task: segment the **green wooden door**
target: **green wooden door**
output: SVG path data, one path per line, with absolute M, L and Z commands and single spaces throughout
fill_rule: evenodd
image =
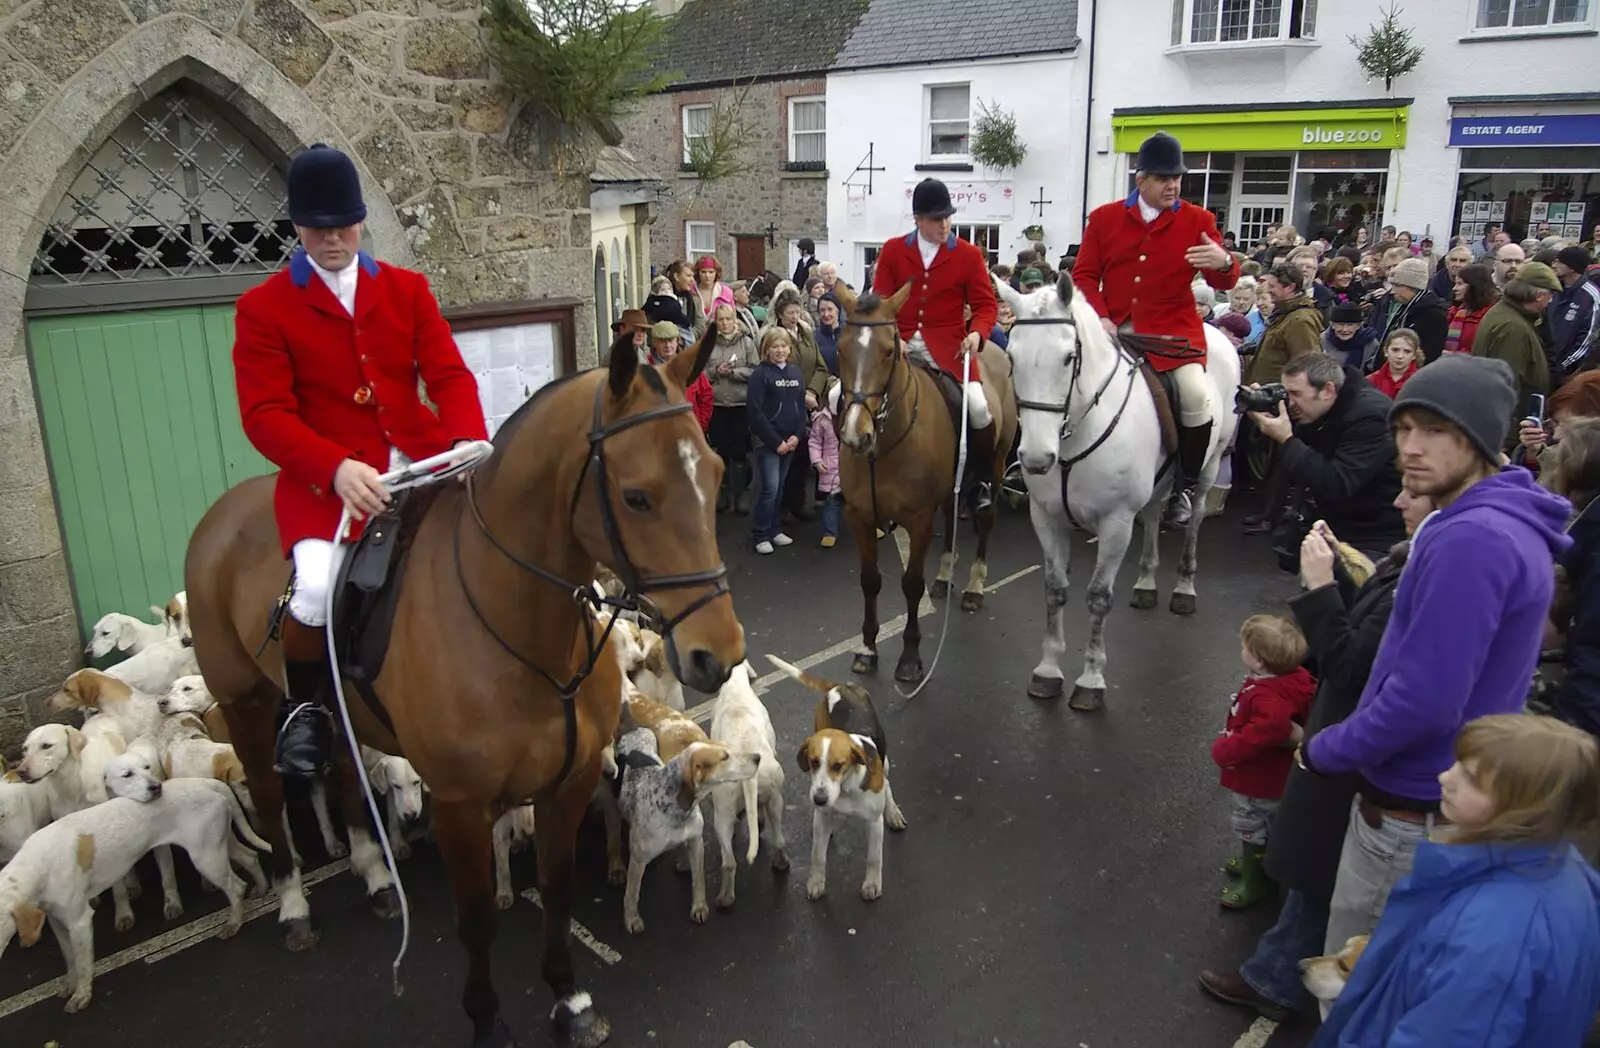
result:
M 215 499 L 239 481 L 274 469 L 245 440 L 238 417 L 231 362 L 232 306 L 202 306 L 110 314 L 39 318 L 29 322 L 28 333 L 47 449 L 81 627 L 85 629 L 110 610 L 141 616 L 182 588 L 183 559 L 192 528 Z

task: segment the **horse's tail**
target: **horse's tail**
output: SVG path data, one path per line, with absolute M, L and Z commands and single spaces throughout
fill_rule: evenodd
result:
M 779 669 L 795 680 L 811 690 L 824 694 L 828 693 L 836 686 L 831 683 L 816 677 L 773 655 L 769 654 L 765 657 Z
M 757 856 L 759 844 L 759 824 L 757 807 L 759 802 L 759 785 L 757 776 L 753 775 L 742 783 L 745 805 L 748 838 L 747 855 L 747 863 L 753 865 Z

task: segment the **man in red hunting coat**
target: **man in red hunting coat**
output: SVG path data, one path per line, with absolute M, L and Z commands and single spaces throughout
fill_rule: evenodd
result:
M 1004 352 L 985 341 L 997 322 L 997 301 L 983 251 L 952 233 L 950 217 L 956 212 L 946 185 L 929 177 L 915 187 L 911 204 L 917 230 L 885 242 L 874 266 L 873 291 L 887 298 L 909 282 L 915 286 L 897 316 L 899 332 L 909 356 L 960 379 L 963 356 L 972 356 L 971 379 L 965 392 L 972 439 L 968 457 L 974 479 L 973 508 L 981 511 L 992 505 L 992 459 L 996 420 L 1002 417 L 1001 406 L 984 376 L 990 360 Z M 965 306 L 971 306 L 970 323 L 965 317 Z
M 1191 285 L 1197 273 L 1216 291 L 1231 289 L 1240 275 L 1237 261 L 1223 248 L 1213 214 L 1179 197 L 1186 169 L 1179 141 L 1170 135 L 1158 132 L 1143 143 L 1136 159 L 1136 191 L 1128 197 L 1096 208 L 1091 214 L 1073 271 L 1074 283 L 1100 316 L 1107 331 L 1182 338 L 1200 353 L 1199 359 L 1172 359 L 1152 354 L 1148 361 L 1155 372 L 1174 370 L 1179 397 L 1179 483 L 1175 483 L 1164 523 L 1175 526 L 1187 525 L 1193 511 L 1193 494 L 1209 448 L 1212 425 L 1211 397 L 1205 375 L 1205 331 L 1196 311 Z
M 359 249 L 366 210 L 355 166 L 345 154 L 318 143 L 294 158 L 288 175 L 288 210 L 301 242 L 287 266 L 238 299 L 233 356 L 243 431 L 260 453 L 280 467 L 273 501 L 283 552 L 294 561 L 296 577 L 282 636 L 288 697 L 278 738 L 277 767 L 286 775 L 309 776 L 325 772 L 333 732 L 326 702 L 332 683 L 323 632 L 329 583 L 366 517 L 382 511 L 390 499 L 379 474 L 487 435 L 475 379 L 465 366 L 423 275 L 377 262 Z M 335 535 L 343 508 L 350 508 L 354 522 L 348 535 Z M 423 404 L 416 384 L 419 374 L 438 413 Z

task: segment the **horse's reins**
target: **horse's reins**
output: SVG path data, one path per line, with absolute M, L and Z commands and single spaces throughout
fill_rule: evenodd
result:
M 1137 380 L 1139 365 L 1137 358 L 1126 348 L 1121 337 L 1108 334 L 1119 360 L 1127 364 L 1127 385 L 1121 402 L 1107 426 L 1093 442 L 1072 457 L 1057 460 L 1061 470 L 1061 494 L 1064 511 L 1072 525 L 1081 530 L 1081 525 L 1072 514 L 1067 489 L 1071 468 L 1092 454 L 1109 439 L 1119 424 L 1130 402 Z M 1017 398 L 1018 408 L 1062 415 L 1059 438 L 1063 447 L 1073 434 L 1070 398 L 1079 385 L 1083 355 L 1080 348 L 1072 357 L 1072 372 L 1066 400 L 1061 405 Z M 1113 366 L 1080 415 L 1084 418 L 1097 407 L 1118 373 L 1119 367 Z M 1065 325 L 1077 329 L 1076 319 L 1069 317 L 1035 317 L 1014 319 L 1014 325 Z M 1185 340 L 1163 339 L 1159 341 L 1181 342 L 1184 349 L 1192 349 Z M 1143 346 L 1146 353 L 1154 351 L 1148 340 Z
M 610 437 L 641 424 L 691 412 L 691 403 L 666 404 L 602 425 L 604 383 L 597 387 L 592 424 L 588 436 L 590 452 L 576 483 L 568 514 L 571 527 L 592 466 L 604 530 L 611 549 L 614 567 L 626 590 L 623 598 L 601 598 L 590 585 L 576 585 L 517 555 L 493 534 L 477 505 L 472 476 L 468 475 L 466 503 L 479 530 L 511 563 L 549 584 L 570 592 L 575 603 L 584 608 L 582 618 L 588 652 L 584 663 L 565 684 L 512 646 L 489 622 L 468 587 L 461 560 L 459 511 L 454 527 L 453 552 L 458 581 L 469 608 L 491 638 L 509 655 L 549 683 L 562 702 L 565 722 L 564 760 L 555 782 L 558 787 L 572 770 L 577 742 L 576 695 L 603 655 L 620 610 L 638 610 L 634 595 L 644 592 L 707 586 L 710 590 L 663 624 L 661 633 L 669 638 L 677 625 L 715 599 L 728 593 L 726 564 L 699 572 L 652 576 L 642 575 L 628 556 L 610 498 L 604 442 Z M 605 605 L 614 610 L 597 642 L 591 612 Z
M 833 421 L 835 434 L 840 435 L 846 410 L 851 406 L 860 406 L 872 419 L 875 433 L 885 425 L 896 403 L 905 399 L 903 392 L 898 402 L 894 397 L 894 380 L 903 352 L 903 346 L 896 319 L 872 321 L 844 321 L 860 327 L 890 327 L 894 329 L 895 349 L 883 389 L 874 393 L 865 393 L 859 390 L 845 387 L 841 379 L 839 410 Z M 880 449 L 876 447 L 866 455 L 869 472 L 869 489 L 872 497 L 873 521 L 875 529 L 881 526 L 881 517 L 878 509 L 876 487 L 876 461 L 880 455 L 886 455 L 900 445 L 912 432 L 918 419 L 920 407 L 920 389 L 907 365 L 905 382 L 911 387 L 912 402 L 911 416 L 899 437 Z M 868 401 L 877 397 L 880 405 L 876 410 L 870 408 Z

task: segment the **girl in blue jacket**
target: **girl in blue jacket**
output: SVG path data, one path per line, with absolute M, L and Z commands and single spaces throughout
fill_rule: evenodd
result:
M 1418 846 L 1413 873 L 1395 887 L 1378 926 L 1312 1048 L 1551 1048 L 1580 1045 L 1600 1002 L 1600 878 L 1573 846 L 1600 826 L 1600 758 L 1594 737 L 1553 719 L 1522 714 L 1483 717 L 1466 725 L 1457 742 L 1457 762 L 1440 776 L 1443 816 L 1452 823 L 1447 839 Z
M 755 441 L 754 455 L 758 495 L 751 516 L 752 543 L 757 554 L 770 555 L 779 547 L 791 545 L 792 539 L 781 532 L 778 502 L 793 463 L 806 453 L 796 454 L 807 442 L 808 426 L 804 383 L 799 369 L 790 361 L 793 344 L 788 330 L 774 326 L 762 334 L 761 362 L 753 371 L 747 384 L 747 419 Z

